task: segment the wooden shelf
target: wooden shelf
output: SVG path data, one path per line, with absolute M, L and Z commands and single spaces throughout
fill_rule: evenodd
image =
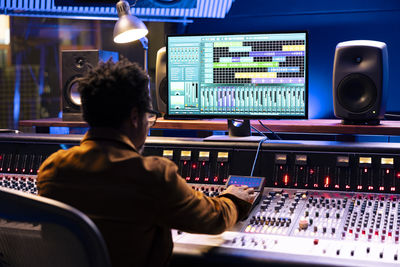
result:
M 352 134 L 379 135 L 400 135 L 400 121 L 381 121 L 381 124 L 376 126 L 364 125 L 342 125 L 340 120 L 328 119 L 311 119 L 307 120 L 262 120 L 263 123 L 273 131 L 277 132 L 300 133 L 309 133 Z M 214 120 L 169 120 L 159 119 L 153 129 L 181 129 L 194 130 L 217 131 L 227 131 L 227 120 L 220 119 Z M 59 118 L 46 118 L 48 119 L 30 120 L 23 120 L 19 122 L 19 126 L 30 127 L 39 127 L 43 128 L 54 127 L 88 127 L 87 122 L 67 121 L 63 121 Z M 261 131 L 268 131 L 262 127 L 256 119 L 250 122 L 255 128 Z

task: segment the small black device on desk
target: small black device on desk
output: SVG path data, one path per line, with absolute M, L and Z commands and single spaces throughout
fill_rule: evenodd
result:
M 245 185 L 249 187 L 254 188 L 255 197 L 253 202 L 252 205 L 253 207 L 259 202 L 263 192 L 265 184 L 266 178 L 264 177 L 244 176 L 234 175 L 230 175 L 227 180 L 226 187 L 230 186 L 231 185 L 235 185 L 240 186 Z

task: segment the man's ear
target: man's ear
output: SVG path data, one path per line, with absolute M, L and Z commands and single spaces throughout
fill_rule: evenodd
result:
M 140 122 L 140 118 L 137 108 L 132 108 L 130 115 L 130 121 L 133 126 L 133 127 L 137 129 L 139 126 Z

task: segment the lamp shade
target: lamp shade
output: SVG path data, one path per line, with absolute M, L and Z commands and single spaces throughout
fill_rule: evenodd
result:
M 114 27 L 113 35 L 115 43 L 126 43 L 134 41 L 142 38 L 148 34 L 148 30 L 144 23 L 139 19 L 131 14 L 129 4 L 127 1 L 119 1 L 116 6 L 119 18 Z

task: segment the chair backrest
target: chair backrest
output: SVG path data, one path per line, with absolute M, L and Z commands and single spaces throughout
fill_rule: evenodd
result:
M 4 266 L 55 267 L 85 266 L 96 267 L 110 267 L 111 265 L 106 245 L 97 227 L 86 215 L 74 208 L 58 201 L 50 199 L 0 187 L 0 266 Z

